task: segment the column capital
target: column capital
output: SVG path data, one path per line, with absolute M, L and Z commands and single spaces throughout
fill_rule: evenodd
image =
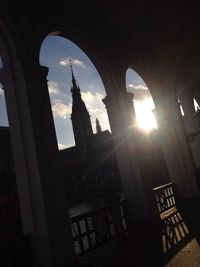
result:
M 46 77 L 48 73 L 48 67 L 42 66 L 38 64 L 32 64 L 29 62 L 22 61 L 18 60 L 5 66 L 1 69 L 0 70 L 0 81 L 3 85 L 3 86 L 7 83 L 16 79 L 17 79 L 25 74 L 32 73 L 30 74 L 34 75 L 34 73 L 40 73 L 40 74 L 45 76 Z
M 180 104 L 177 99 L 171 99 L 171 100 L 167 102 L 166 101 L 162 104 L 158 105 L 157 104 L 154 110 L 154 112 L 158 125 L 161 123 L 173 123 L 177 121 L 177 120 L 181 118 L 181 115 Z

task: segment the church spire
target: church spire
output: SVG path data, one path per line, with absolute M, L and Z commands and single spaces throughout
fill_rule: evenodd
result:
M 89 114 L 85 104 L 81 97 L 80 89 L 78 85 L 74 76 L 71 59 L 70 62 L 70 66 L 72 78 L 71 90 L 72 96 L 72 111 L 71 116 L 73 131 L 74 133 L 75 143 L 78 150 L 81 155 L 88 152 L 90 148 L 91 138 L 93 134 L 92 127 Z
M 72 82 L 71 91 L 75 91 L 76 90 L 80 91 L 80 89 L 76 82 L 76 80 L 74 76 L 72 65 L 72 62 L 70 58 L 69 63 L 70 61 L 70 66 L 72 78 Z
M 98 119 L 96 117 L 96 132 L 98 133 L 102 132 L 102 130 Z

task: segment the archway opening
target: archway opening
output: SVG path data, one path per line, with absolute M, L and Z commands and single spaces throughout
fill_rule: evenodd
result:
M 200 109 L 199 105 L 195 98 L 193 98 L 194 107 L 195 111 L 199 111 Z
M 186 115 L 184 114 L 184 110 L 180 100 L 178 97 L 179 109 L 180 107 L 181 116 L 182 116 Z
M 3 88 L 3 84 L 1 82 L 0 85 L 0 127 L 8 127 L 9 123 L 8 125 L 8 119 L 6 105 L 5 97 Z M 0 58 L 0 69 L 4 68 L 3 67 L 3 62 L 1 56 Z
M 3 86 L 0 82 L 0 126 L 4 126 L 8 127 L 9 123 L 8 125 L 8 119 L 6 105 L 4 92 L 3 87 Z
M 121 187 L 118 170 L 112 140 L 112 136 L 106 110 L 102 100 L 106 95 L 102 81 L 95 67 L 88 57 L 78 46 L 68 39 L 60 36 L 50 35 L 43 40 L 40 52 L 40 64 L 49 68 L 48 78 L 48 85 L 49 93 L 56 132 L 60 158 L 59 166 L 65 176 L 66 190 L 69 205 L 75 204 L 93 199 L 98 199 L 102 198 L 104 188 L 110 179 L 115 191 L 119 192 Z
M 72 64 L 72 65 L 75 78 L 80 88 L 81 96 L 86 106 L 89 113 L 93 131 L 94 134 L 96 131 L 96 118 L 99 121 L 102 131 L 111 129 L 110 128 L 106 110 L 102 100 L 105 96 L 105 90 L 101 79 L 95 67 L 87 55 L 73 42 L 61 36 L 49 35 L 43 41 L 40 51 L 40 64 L 49 68 L 48 79 L 48 86 L 54 120 L 54 123 L 56 131 L 58 146 L 60 150 L 75 145 L 75 143 L 71 120 L 72 106 L 72 95 L 70 87 L 72 81 L 72 77 L 70 69 L 70 59 Z
M 131 68 L 128 68 L 127 72 L 126 73 L 126 85 L 127 91 L 133 93 L 134 95 L 134 105 L 136 116 L 136 126 L 143 130 L 147 132 L 151 131 L 153 129 L 157 129 L 157 125 L 155 117 L 153 111 L 155 108 L 154 102 L 149 90 L 143 79 Z
M 198 103 L 194 97 L 193 98 L 193 108 L 195 112 L 199 112 L 200 110 L 199 104 Z M 185 116 L 184 111 L 184 109 L 179 98 L 178 97 L 178 102 L 180 106 L 181 115 L 184 116 Z
M 150 189 L 157 187 L 169 181 L 169 176 L 162 147 L 160 133 L 157 128 L 156 119 L 154 113 L 155 105 L 153 99 L 149 90 L 146 84 L 142 78 L 131 68 L 129 68 L 126 73 L 126 85 L 127 91 L 134 94 L 134 101 L 133 103 L 135 112 L 136 120 L 135 124 L 136 130 L 134 135 L 138 137 L 134 140 L 134 144 L 137 149 L 137 159 L 139 163 L 140 168 L 141 176 L 144 182 L 144 187 L 149 187 L 148 191 L 150 192 Z M 149 199 L 151 199 L 151 195 L 147 193 Z

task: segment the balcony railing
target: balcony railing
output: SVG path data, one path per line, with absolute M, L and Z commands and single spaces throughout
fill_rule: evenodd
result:
M 74 243 L 75 253 L 79 256 L 84 254 L 99 246 L 104 244 L 115 238 L 117 236 L 117 232 L 115 229 L 113 221 L 112 216 L 107 205 L 101 207 L 94 210 L 71 218 L 72 224 L 72 232 Z M 127 216 L 127 210 L 128 204 L 127 200 L 124 199 L 119 202 L 120 207 L 121 225 L 121 231 L 126 232 L 128 227 Z
M 153 191 L 155 195 L 156 201 L 157 206 L 159 214 L 160 214 L 176 206 L 175 195 L 175 187 L 174 183 L 170 183 L 154 188 Z

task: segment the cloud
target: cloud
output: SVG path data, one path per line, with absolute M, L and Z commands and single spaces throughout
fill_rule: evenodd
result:
M 70 63 L 70 59 L 72 63 L 72 65 L 76 65 L 75 66 L 83 68 L 86 67 L 83 61 L 81 61 L 81 60 L 68 57 L 63 57 L 65 58 L 60 59 L 59 64 L 63 66 L 68 66 Z
M 82 98 L 85 103 L 89 113 L 93 113 L 93 114 L 98 112 L 104 108 L 104 104 L 103 104 L 102 100 L 104 97 L 102 94 L 98 93 L 94 93 L 94 94 L 89 91 L 85 92 L 82 92 L 81 94 Z
M 93 93 L 89 91 L 85 92 L 82 92 L 81 94 L 82 98 L 86 105 L 88 111 L 91 117 L 91 121 L 94 132 L 96 132 L 96 118 L 98 118 L 102 129 L 103 130 L 109 129 L 110 130 L 107 114 L 105 107 L 102 101 L 102 100 L 105 96 L 104 95 L 97 92 L 95 93 Z
M 67 105 L 62 102 L 62 100 L 58 99 L 53 99 L 52 102 L 52 109 L 54 117 L 60 117 L 64 118 L 67 115 L 71 114 L 71 104 Z
M 149 89 L 145 86 L 140 84 L 140 85 L 129 84 L 128 83 L 127 88 L 131 88 L 129 89 L 133 88 L 135 90 L 147 90 Z
M 127 87 L 127 91 L 133 93 L 134 95 L 134 99 L 140 101 L 144 100 L 146 98 L 151 98 L 151 95 L 147 87 L 143 85 L 139 85 L 129 84 L 125 87 Z
M 58 146 L 59 150 L 62 150 L 67 148 L 71 146 L 72 145 L 69 145 L 58 143 Z
M 53 81 L 49 81 L 48 84 L 48 88 L 50 95 L 55 95 L 59 93 L 59 87 L 58 83 Z

